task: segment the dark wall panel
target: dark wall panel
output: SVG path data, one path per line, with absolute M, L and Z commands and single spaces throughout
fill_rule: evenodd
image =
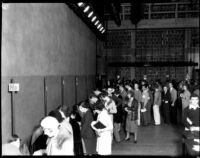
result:
M 75 76 L 64 76 L 64 104 L 68 106 L 70 106 L 74 105 L 76 101 L 75 100 L 75 87 L 76 89 L 75 84 Z
M 77 92 L 77 102 L 79 103 L 81 101 L 85 100 L 87 97 L 87 91 L 86 80 L 86 76 L 78 76 L 77 79 L 78 79 Z
M 2 77 L 1 80 L 1 125 L 2 129 L 1 127 L 2 137 L 2 143 L 5 143 L 10 136 L 11 134 L 11 95 L 12 94 L 8 93 L 8 85 L 10 81 L 10 78 L 8 77 Z
M 95 86 L 95 76 L 90 76 L 92 75 L 88 76 L 87 77 L 87 95 L 89 96 L 92 92 L 93 90 L 94 92 Z
M 14 97 L 14 129 L 15 133 L 19 135 L 23 140 L 26 140 L 31 134 L 34 126 L 38 124 L 40 119 L 45 116 L 44 115 L 44 92 L 43 81 L 43 77 L 16 77 L 14 78 L 15 82 L 20 84 L 20 90 Z
M 61 95 L 61 77 L 59 76 L 50 76 L 46 77 L 47 95 L 47 114 L 52 110 L 59 106 L 59 104 L 60 106 L 62 102 Z

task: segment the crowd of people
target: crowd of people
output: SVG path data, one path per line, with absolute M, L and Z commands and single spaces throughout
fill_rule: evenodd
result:
M 194 110 L 199 110 L 199 87 L 198 82 L 182 81 L 178 83 L 173 80 L 169 80 L 162 84 L 160 80 L 152 81 L 142 80 L 138 81 L 134 80 L 125 80 L 117 76 L 116 80 L 112 81 L 108 80 L 106 85 L 102 86 L 98 85 L 96 89 L 91 93 L 87 99 L 73 106 L 62 105 L 52 111 L 45 117 L 41 119 L 40 123 L 33 133 L 29 149 L 31 155 L 111 155 L 113 140 L 119 143 L 123 140 L 120 136 L 120 130 L 124 130 L 126 134 L 125 141 L 131 141 L 131 136 L 133 133 L 133 143 L 137 144 L 138 138 L 138 126 L 146 126 L 153 125 L 158 126 L 162 124 L 169 125 L 184 125 L 186 131 L 199 131 L 199 116 L 196 111 L 192 115 L 191 107 L 195 106 Z M 199 144 L 199 138 L 195 137 L 195 141 Z M 194 99 L 198 100 L 197 102 L 193 101 Z M 198 150 L 195 147 L 194 150 Z

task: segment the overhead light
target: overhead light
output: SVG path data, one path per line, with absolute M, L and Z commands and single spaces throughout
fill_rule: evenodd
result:
M 93 15 L 93 11 L 91 12 L 90 12 L 88 16 L 89 18 Z
M 102 32 L 102 35 L 105 31 L 105 28 Z
M 100 28 L 101 24 L 99 24 L 97 28 L 98 30 Z
M 96 16 L 94 16 L 91 21 L 94 22 L 92 21 L 96 20 Z
M 103 27 L 101 27 L 100 31 L 104 30 L 103 29 Z
M 95 23 L 95 27 L 99 22 L 99 20 L 98 19 Z
M 102 26 L 98 28 L 100 29 L 99 30 L 104 27 Z
M 84 12 L 87 12 L 88 11 L 90 7 L 88 5 L 84 10 Z
M 78 5 L 79 7 L 83 6 L 84 3 L 83 2 L 79 2 Z

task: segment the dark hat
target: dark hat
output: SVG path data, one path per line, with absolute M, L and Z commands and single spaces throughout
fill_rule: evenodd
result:
M 79 105 L 82 106 L 84 108 L 89 108 L 90 106 L 88 102 L 83 102 Z
M 100 111 L 105 107 L 103 103 L 100 101 L 98 103 L 94 105 L 93 110 L 100 110 Z

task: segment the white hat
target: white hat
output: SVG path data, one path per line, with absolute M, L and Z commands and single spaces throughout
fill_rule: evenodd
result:
M 102 91 L 96 90 L 92 92 L 97 96 L 102 93 L 100 92 Z
M 49 116 L 46 117 L 42 120 L 40 124 L 43 128 L 47 128 L 54 129 L 58 127 L 59 125 L 59 123 L 57 119 L 53 117 Z

